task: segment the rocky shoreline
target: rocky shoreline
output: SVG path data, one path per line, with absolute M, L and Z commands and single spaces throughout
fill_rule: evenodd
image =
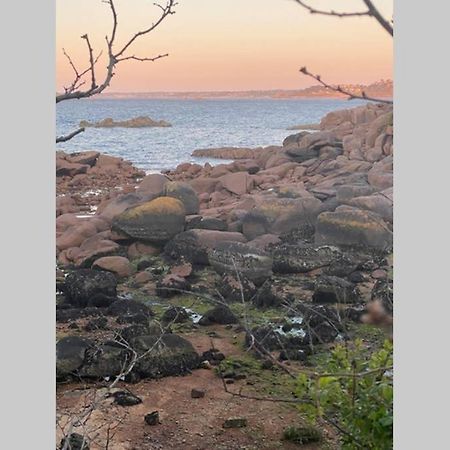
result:
M 287 137 L 282 145 L 255 149 L 209 149 L 198 151 L 197 155 L 234 160 L 229 164 L 204 165 L 185 163 L 166 173 L 146 175 L 122 159 L 93 152 L 74 154 L 57 153 L 56 249 L 57 257 L 57 380 L 102 380 L 119 375 L 132 350 L 139 360 L 123 377 L 128 382 L 190 373 L 198 368 L 216 364 L 214 353 L 206 347 L 202 353 L 194 344 L 197 335 L 229 329 L 244 343 L 256 338 L 277 360 L 290 360 L 292 364 L 303 364 L 313 345 L 326 345 L 346 337 L 341 325 L 341 316 L 355 323 L 388 320 L 392 312 L 393 143 L 392 106 L 369 104 L 361 107 L 329 113 L 323 118 L 317 131 L 303 131 Z M 255 320 L 249 324 L 247 306 L 255 313 Z M 375 303 L 381 305 L 377 315 L 371 314 Z M 122 338 L 128 347 L 118 344 Z

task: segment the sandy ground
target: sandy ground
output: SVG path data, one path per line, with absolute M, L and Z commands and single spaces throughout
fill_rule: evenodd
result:
M 298 445 L 281 440 L 283 429 L 288 426 L 302 424 L 298 411 L 290 404 L 248 399 L 231 395 L 225 391 L 222 381 L 213 370 L 199 369 L 189 375 L 180 377 L 168 377 L 158 380 L 144 380 L 134 384 L 122 384 L 117 387 L 128 389 L 142 399 L 144 403 L 134 406 L 124 407 L 114 404 L 112 399 L 106 400 L 91 416 L 87 425 L 91 436 L 98 435 L 90 449 L 128 450 L 155 449 L 204 450 L 299 449 Z M 57 391 L 58 419 L 60 424 L 64 424 L 73 412 L 82 410 L 89 396 L 102 387 L 97 384 L 85 385 L 72 383 L 59 385 Z M 227 356 L 245 354 L 244 350 L 233 343 L 232 333 L 223 327 L 209 327 L 209 331 L 215 329 L 220 337 L 212 339 L 213 345 Z M 200 353 L 211 348 L 211 338 L 204 334 L 196 333 L 187 336 Z M 223 429 L 223 421 L 231 417 L 245 417 L 248 422 L 247 427 L 238 429 Z M 259 395 L 256 386 L 249 386 L 246 380 L 239 380 L 228 387 L 236 393 L 242 388 L 245 393 Z M 146 425 L 144 415 L 153 411 L 159 411 L 160 424 L 153 426 Z M 204 398 L 194 399 L 190 397 L 192 388 L 207 390 Z M 107 448 L 105 443 L 108 424 L 112 425 L 110 435 L 114 434 Z M 301 448 L 312 450 L 322 448 L 317 445 L 301 446 Z M 61 431 L 57 428 L 57 443 L 62 438 Z

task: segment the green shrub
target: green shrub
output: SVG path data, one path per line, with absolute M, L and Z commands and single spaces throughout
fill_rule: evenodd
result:
M 299 407 L 312 422 L 323 416 L 328 418 L 332 417 L 342 430 L 342 439 L 343 449 L 352 449 L 359 448 L 379 450 L 387 450 L 392 449 L 393 430 L 393 379 L 391 370 L 384 369 L 393 365 L 393 349 L 392 342 L 386 340 L 382 348 L 370 354 L 363 348 L 361 340 L 357 340 L 351 350 L 342 345 L 337 346 L 320 368 L 322 375 L 300 375 L 298 379 L 296 394 L 307 402 Z

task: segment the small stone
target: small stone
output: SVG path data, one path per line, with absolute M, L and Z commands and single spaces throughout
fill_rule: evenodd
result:
M 242 428 L 247 426 L 247 418 L 237 417 L 235 418 L 230 418 L 224 421 L 223 428 Z
M 191 398 L 201 398 L 205 397 L 206 391 L 202 389 L 197 389 L 193 388 L 191 391 Z
M 380 269 L 376 269 L 371 273 L 371 277 L 378 280 L 381 279 L 386 279 L 387 277 L 387 272 L 384 270 Z
M 212 367 L 211 363 L 207 360 L 203 361 L 202 361 L 200 365 L 200 368 L 205 369 L 211 370 L 212 368 Z
M 147 424 L 152 426 L 155 425 L 160 424 L 159 417 L 159 413 L 158 411 L 154 411 L 150 413 L 145 415 L 144 419 L 146 423 Z
M 124 391 L 118 391 L 112 394 L 115 400 L 115 403 L 121 406 L 133 406 L 142 403 L 142 399 L 141 399 L 135 395 L 130 392 Z

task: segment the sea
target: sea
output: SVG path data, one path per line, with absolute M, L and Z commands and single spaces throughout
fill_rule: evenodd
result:
M 125 120 L 140 116 L 148 116 L 155 120 L 165 120 L 173 125 L 168 128 L 89 128 L 69 141 L 57 145 L 57 150 L 63 150 L 69 153 L 91 150 L 125 158 L 148 173 L 155 173 L 174 168 L 182 162 L 210 163 L 216 164 L 225 160 L 193 157 L 192 152 L 197 149 L 224 147 L 263 147 L 271 145 L 281 145 L 285 137 L 298 131 L 290 131 L 286 128 L 302 124 L 318 123 L 323 116 L 332 111 L 354 107 L 365 103 L 364 101 L 339 99 L 163 99 L 101 99 L 97 98 L 62 102 L 56 105 L 56 126 L 57 136 L 64 135 L 76 130 L 82 120 L 94 122 L 110 117 L 116 120 Z

